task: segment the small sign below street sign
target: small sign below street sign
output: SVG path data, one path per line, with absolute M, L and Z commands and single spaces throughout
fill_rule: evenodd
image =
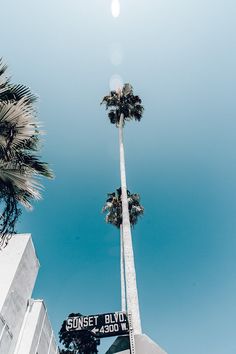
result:
M 100 338 L 105 337 L 123 335 L 129 333 L 129 328 L 126 313 L 122 312 L 117 312 L 113 313 L 110 313 L 94 315 L 84 316 L 69 317 L 66 321 L 66 331 L 78 331 L 87 330 L 92 332 L 95 336 Z

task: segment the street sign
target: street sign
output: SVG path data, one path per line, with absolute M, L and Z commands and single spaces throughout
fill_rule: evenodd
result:
M 94 315 L 84 316 L 69 317 L 66 321 L 66 331 L 78 331 L 87 330 L 92 332 L 95 336 L 100 338 L 105 337 L 123 335 L 129 333 L 129 327 L 127 318 L 126 313 L 122 312 L 117 312 L 113 313 L 110 313 Z

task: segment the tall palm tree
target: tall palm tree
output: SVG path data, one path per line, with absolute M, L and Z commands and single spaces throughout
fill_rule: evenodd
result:
M 129 313 L 131 314 L 134 333 L 139 335 L 142 331 L 141 326 L 139 304 L 134 259 L 132 241 L 131 229 L 130 225 L 128 203 L 125 165 L 125 161 L 123 137 L 123 128 L 126 122 L 134 119 L 135 120 L 140 121 L 142 117 L 143 111 L 142 101 L 138 96 L 133 94 L 133 89 L 130 84 L 126 84 L 118 91 L 111 91 L 109 95 L 104 97 L 102 103 L 104 103 L 108 112 L 109 121 L 117 126 L 119 130 L 120 163 L 121 188 L 122 190 L 122 225 L 123 233 L 124 253 L 125 265 L 126 285 L 127 307 Z
M 106 222 L 111 224 L 116 227 L 120 229 L 120 263 L 121 285 L 121 310 L 125 312 L 126 310 L 126 298 L 125 283 L 124 260 L 123 236 L 122 229 L 122 207 L 121 192 L 121 188 L 117 188 L 115 192 L 107 194 L 107 199 L 102 211 L 107 213 L 106 216 Z M 140 204 L 140 196 L 137 194 L 132 194 L 127 190 L 128 203 L 130 224 L 133 226 L 137 223 L 139 216 L 143 215 L 144 209 Z
M 21 212 L 20 205 L 32 210 L 31 200 L 40 199 L 42 186 L 38 178 L 42 176 L 49 178 L 53 177 L 52 171 L 48 167 L 47 163 L 41 161 L 37 153 L 39 149 L 41 132 L 39 124 L 36 119 L 36 112 L 34 105 L 36 98 L 27 87 L 20 85 L 11 85 L 9 80 L 5 75 L 7 67 L 0 61 L 0 205 L 1 209 L 0 218 L 0 248 L 6 246 L 10 238 L 15 231 L 16 222 Z

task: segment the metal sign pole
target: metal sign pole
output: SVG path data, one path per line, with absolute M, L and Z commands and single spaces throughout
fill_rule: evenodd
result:
M 132 324 L 132 317 L 131 313 L 128 314 L 129 330 L 130 346 L 130 354 L 134 354 L 136 353 L 135 348 L 135 343 L 134 332 Z

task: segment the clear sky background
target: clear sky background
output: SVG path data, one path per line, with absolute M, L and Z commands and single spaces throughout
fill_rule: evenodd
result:
M 170 354 L 236 354 L 235 330 L 236 326 L 236 197 L 235 116 L 236 44 L 235 39 L 236 21 L 236 6 L 234 0 L 135 0 L 121 0 L 121 12 L 119 18 L 113 18 L 110 9 L 111 0 L 8 0 L 1 3 L 1 55 L 8 64 L 13 83 L 26 83 L 40 98 L 38 104 L 39 116 L 47 133 L 42 151 L 43 159 L 49 162 L 56 175 L 56 180 L 45 183 L 44 200 L 36 204 L 34 212 L 24 212 L 18 227 L 18 232 L 31 232 L 41 265 L 34 296 L 45 300 L 55 333 L 59 331 L 62 322 L 70 312 L 94 314 L 120 310 L 119 265 L 119 241 L 117 229 L 105 224 L 101 210 L 107 193 L 120 186 L 119 177 L 118 132 L 109 122 L 103 107 L 99 105 L 103 96 L 109 92 L 109 82 L 112 75 L 117 74 L 133 85 L 135 91 L 143 100 L 145 111 L 142 122 L 126 124 L 125 132 L 128 189 L 140 193 L 145 215 L 134 229 L 133 237 L 143 330 Z M 110 341 L 103 340 L 100 353 L 104 353 Z

